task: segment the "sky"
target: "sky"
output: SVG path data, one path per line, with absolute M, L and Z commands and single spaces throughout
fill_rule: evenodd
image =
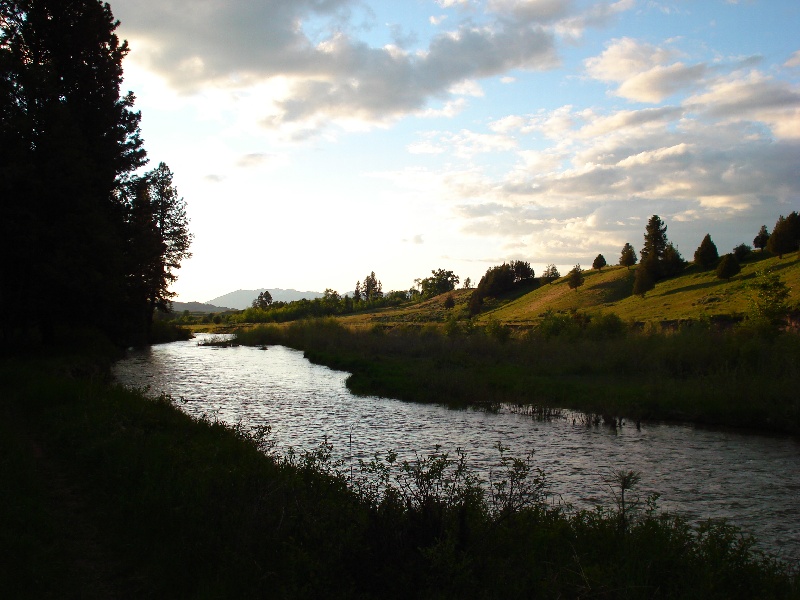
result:
M 796 0 L 386 0 L 110 0 L 121 36 L 130 43 L 123 88 L 134 92 L 151 169 L 163 161 L 171 168 L 179 194 L 185 199 L 194 241 L 172 289 L 180 301 L 205 301 L 238 289 L 285 288 L 346 293 L 373 271 L 386 290 L 406 290 L 436 269 L 450 270 L 476 284 L 489 267 L 515 259 L 529 262 L 538 276 L 552 262 L 564 274 L 576 264 L 588 269 L 599 253 L 615 265 L 626 241 L 639 251 L 648 217 L 657 213 L 668 226 L 667 236 L 689 261 L 707 232 L 722 254 L 752 240 L 763 223 L 771 230 L 778 217 L 800 209 L 800 3 Z

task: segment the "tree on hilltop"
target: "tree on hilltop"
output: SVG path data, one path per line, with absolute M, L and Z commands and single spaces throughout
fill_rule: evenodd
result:
M 573 289 L 577 292 L 578 287 L 582 286 L 584 284 L 585 280 L 584 274 L 580 264 L 576 264 L 573 268 L 568 274 L 567 279 L 568 286 Z
M 432 276 L 417 281 L 420 287 L 421 295 L 423 299 L 431 298 L 438 295 L 454 290 L 460 279 L 453 271 L 441 269 L 431 271 Z
M 797 250 L 800 243 L 800 217 L 797 212 L 792 212 L 786 217 L 780 216 L 767 243 L 767 250 L 773 254 L 778 255 L 781 260 L 784 254 Z
M 636 253 L 632 245 L 626 242 L 622 249 L 619 264 L 629 269 L 637 263 L 637 258 Z
M 734 254 L 730 253 L 723 256 L 718 265 L 716 271 L 717 278 L 728 280 L 740 272 L 741 270 L 739 263 Z
M 701 269 L 706 270 L 712 267 L 719 257 L 718 251 L 716 246 L 710 237 L 710 234 L 706 234 L 701 243 L 694 253 L 694 261 Z
M 759 250 L 763 250 L 767 245 L 770 235 L 766 227 L 766 225 L 762 225 L 758 233 L 753 241 L 753 246 Z
M 658 261 L 662 260 L 667 246 L 668 241 L 666 233 L 667 227 L 658 215 L 653 215 L 648 222 L 644 236 L 644 245 L 640 253 L 642 262 L 644 262 L 649 255 L 654 255 Z
M 606 260 L 602 254 L 598 254 L 594 260 L 592 266 L 592 268 L 596 270 L 600 270 L 607 265 Z
M 545 269 L 543 273 L 542 278 L 543 282 L 547 283 L 551 283 L 561 277 L 557 267 L 553 264 L 549 264 Z

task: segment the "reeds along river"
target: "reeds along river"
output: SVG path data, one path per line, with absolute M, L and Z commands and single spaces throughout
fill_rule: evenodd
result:
M 344 385 L 348 374 L 309 363 L 299 351 L 275 345 L 265 350 L 247 347 L 219 348 L 198 345 L 198 339 L 136 350 L 114 367 L 118 382 L 135 387 L 149 386 L 152 394 L 168 392 L 189 415 L 201 415 L 247 426 L 270 424 L 279 447 L 310 451 L 326 438 L 333 444 L 335 456 L 349 462 L 394 449 L 401 459 L 424 455 L 437 445 L 454 455 L 457 448 L 466 450 L 471 467 L 485 480 L 498 462 L 497 442 L 510 448 L 510 454 L 522 457 L 533 450 L 535 465 L 546 472 L 554 502 L 569 502 L 580 508 L 612 503 L 611 492 L 604 479 L 618 469 L 641 471 L 640 498 L 658 492 L 660 507 L 698 521 L 708 518 L 725 518 L 756 536 L 761 547 L 796 565 L 800 557 L 800 442 L 789 437 L 754 435 L 677 425 L 625 423 L 619 427 L 586 425 L 579 415 L 571 414 L 543 422 L 505 408 L 495 412 L 449 409 L 443 406 L 408 403 L 387 398 L 353 396 Z

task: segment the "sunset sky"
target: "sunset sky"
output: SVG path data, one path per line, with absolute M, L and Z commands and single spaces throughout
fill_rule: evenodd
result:
M 151 169 L 163 160 L 173 170 L 178 191 L 188 204 L 194 256 L 185 263 L 173 288 L 181 301 L 207 300 L 237 289 L 274 288 L 347 292 L 373 270 L 386 290 L 407 289 L 433 269 L 444 268 L 476 283 L 488 267 L 513 259 L 529 260 L 538 276 L 549 262 L 566 272 L 577 262 L 588 269 L 598 252 L 615 265 L 625 241 L 640 249 L 647 218 L 658 213 L 668 225 L 668 236 L 688 260 L 708 232 L 722 254 L 753 239 L 762 223 L 771 230 L 778 216 L 800 208 L 800 3 L 796 0 L 591 1 L 569 0 L 412 0 L 373 2 L 346 0 L 110 0 L 122 37 L 130 42 L 123 89 L 135 92 Z

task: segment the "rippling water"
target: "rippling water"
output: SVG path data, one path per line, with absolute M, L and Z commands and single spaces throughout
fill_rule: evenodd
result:
M 179 405 L 194 417 L 204 414 L 232 423 L 241 421 L 247 426 L 269 424 L 280 448 L 313 449 L 327 436 L 337 457 L 369 458 L 376 452 L 396 450 L 401 458 L 413 458 L 415 451 L 421 455 L 440 445 L 444 451 L 466 450 L 473 469 L 486 479 L 490 468 L 498 463 L 497 442 L 509 447 L 511 455 L 522 456 L 533 450 L 536 465 L 546 471 L 554 497 L 581 507 L 610 502 L 611 496 L 603 478 L 617 469 L 641 471 L 640 494 L 660 493 L 659 506 L 694 520 L 725 517 L 755 535 L 763 546 L 789 562 L 800 562 L 800 442 L 789 437 L 752 435 L 675 425 L 643 424 L 639 430 L 631 423 L 618 428 L 585 427 L 569 417 L 540 423 L 530 417 L 504 410 L 494 413 L 352 395 L 344 385 L 349 374 L 309 363 L 301 352 L 276 345 L 264 350 L 246 347 L 222 348 L 198 346 L 197 339 L 156 346 L 132 353 L 114 367 L 118 382 L 137 387 L 149 386 L 153 395 L 163 391 L 186 402 Z

